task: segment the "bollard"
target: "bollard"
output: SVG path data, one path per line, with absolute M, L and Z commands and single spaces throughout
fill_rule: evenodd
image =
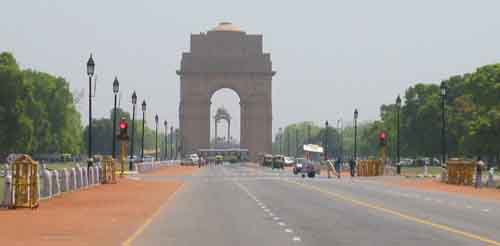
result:
M 75 170 L 76 189 L 74 190 L 81 189 L 83 186 L 82 170 L 81 168 L 77 166 L 75 169 Z
M 2 205 L 4 206 L 11 207 L 13 203 L 12 202 L 12 177 L 11 175 L 7 175 L 6 177 L 5 175 L 5 181 L 4 179 L 5 184 L 3 193 L 4 195 Z
M 60 187 L 59 176 L 59 172 L 56 170 L 55 170 L 51 172 L 51 176 L 52 192 L 52 196 L 56 196 L 60 195 Z
M 51 173 L 49 170 L 45 169 L 44 171 L 43 169 L 42 179 L 43 187 L 41 191 L 41 196 L 45 198 L 50 198 L 52 195 L 52 182 Z
M 67 169 L 65 167 L 60 173 L 60 181 L 61 185 L 60 190 L 62 192 L 68 192 L 69 190 L 69 173 Z
M 492 166 L 489 170 L 488 174 L 487 187 L 493 188 L 495 187 L 494 176 L 495 170 Z

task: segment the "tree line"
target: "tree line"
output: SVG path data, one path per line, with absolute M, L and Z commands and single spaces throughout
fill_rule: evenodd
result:
M 88 126 L 83 127 L 80 114 L 76 108 L 76 99 L 70 90 L 69 84 L 66 79 L 51 74 L 30 69 L 21 69 L 13 55 L 4 51 L 0 56 L 0 162 L 4 161 L 6 156 L 11 153 L 25 153 L 35 156 L 42 156 L 46 154 L 60 154 L 65 153 L 79 156 L 86 152 L 88 144 Z M 112 109 L 109 118 L 93 119 L 93 149 L 95 154 L 110 154 L 112 147 L 113 110 Z M 142 130 L 142 120 L 136 120 L 135 124 L 134 153 L 140 157 Z M 155 130 L 145 126 L 145 149 L 150 151 L 155 149 Z M 121 109 L 117 109 L 117 125 L 122 116 L 129 122 L 129 134 L 131 137 L 131 115 Z M 165 147 L 163 123 L 159 127 L 159 139 L 158 148 L 164 152 Z M 168 145 L 169 152 L 173 146 Z M 173 140 L 176 141 L 174 133 Z M 117 154 L 119 149 L 117 145 Z
M 68 82 L 63 78 L 29 69 L 22 70 L 12 54 L 5 52 L 0 54 L 0 157 L 4 158 L 8 153 L 28 153 L 32 154 L 56 152 L 78 154 L 82 147 L 82 131 L 80 115 L 76 109 L 73 95 L 70 91 Z
M 453 76 L 443 81 L 447 88 L 445 99 L 446 145 L 449 158 L 472 158 L 481 156 L 492 161 L 500 160 L 500 64 L 482 66 L 472 73 Z M 410 158 L 423 157 L 441 157 L 442 101 L 439 83 L 418 83 L 407 88 L 402 96 L 402 103 L 400 107 L 400 146 L 401 156 Z M 357 136 L 358 142 L 357 147 L 358 156 L 368 157 L 378 155 L 378 136 L 381 131 L 386 131 L 388 138 L 389 155 L 394 159 L 396 154 L 396 131 L 397 127 L 396 114 L 398 109 L 395 96 L 394 103 L 381 105 L 379 119 L 372 121 L 358 123 Z M 334 154 L 339 153 L 342 145 L 342 153 L 348 158 L 352 157 L 354 145 L 354 125 L 350 124 L 342 130 L 342 144 L 335 142 L 338 138 L 329 136 L 329 153 Z M 276 152 L 281 136 L 286 144 L 287 130 L 296 128 L 297 126 L 311 123 L 301 123 L 288 125 L 282 134 L 277 134 L 272 150 Z M 325 127 L 313 126 L 312 142 L 322 144 L 321 138 Z M 302 137 L 305 132 L 303 128 L 298 127 L 298 135 Z M 329 134 L 338 135 L 337 129 L 333 129 Z M 290 140 L 296 138 L 293 134 Z M 291 130 L 292 134 L 296 130 Z

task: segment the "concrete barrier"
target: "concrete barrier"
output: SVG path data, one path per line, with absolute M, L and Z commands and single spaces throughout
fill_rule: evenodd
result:
M 75 190 L 83 188 L 83 181 L 82 170 L 81 168 L 77 166 L 75 169 L 76 173 L 75 171 L 76 179 L 76 188 Z
M 56 170 L 52 171 L 51 172 L 51 178 L 52 192 L 51 196 L 56 196 L 60 195 L 60 187 L 59 172 Z
M 77 180 L 76 176 L 77 176 L 75 168 L 71 168 L 69 171 L 69 191 L 74 191 L 78 189 Z
M 52 173 L 48 170 L 44 169 L 46 170 L 43 170 L 41 178 L 41 184 L 40 198 L 50 198 L 52 195 Z
M 82 188 L 87 188 L 88 186 L 88 175 L 87 168 L 83 167 L 81 168 L 82 176 Z
M 5 182 L 3 194 L 4 195 L 2 203 L 3 206 L 10 206 L 12 205 L 11 201 L 12 185 L 12 176 L 8 174 L 8 175 L 5 176 L 4 182 Z
M 63 192 L 68 192 L 70 191 L 69 186 L 69 172 L 65 167 L 64 169 L 60 171 L 60 183 L 61 181 L 60 187 L 60 191 Z

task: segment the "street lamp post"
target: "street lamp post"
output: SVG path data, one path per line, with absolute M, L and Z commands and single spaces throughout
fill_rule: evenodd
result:
M 396 101 L 396 120 L 397 124 L 396 129 L 396 158 L 397 170 L 397 174 L 400 175 L 401 174 L 400 157 L 400 117 L 401 99 L 399 95 L 398 94 Z
M 296 126 L 295 129 L 295 139 L 294 152 L 294 156 L 297 157 L 297 151 L 299 147 L 298 129 L 298 126 Z
M 89 79 L 89 117 L 88 138 L 88 167 L 89 168 L 93 165 L 92 152 L 92 78 L 94 74 L 95 68 L 95 64 L 91 54 L 90 53 L 90 57 L 87 62 L 87 72 Z
M 143 100 L 142 105 L 143 118 L 142 123 L 142 132 L 141 149 L 141 161 L 144 161 L 144 144 L 145 126 L 145 118 L 146 106 L 146 102 L 147 101 Z
M 447 94 L 447 87 L 445 81 L 441 82 L 440 89 L 442 101 L 441 107 L 442 109 L 442 127 L 441 131 L 442 143 L 442 164 L 443 166 L 446 162 L 447 149 L 446 142 L 446 127 L 445 108 L 445 102 Z
M 357 123 L 358 115 L 358 111 L 359 110 L 355 109 L 354 114 L 354 161 L 358 160 L 357 159 Z
M 282 154 L 282 128 L 279 128 L 279 154 Z
M 173 155 L 174 151 L 173 146 L 174 148 L 173 139 L 173 126 L 171 126 L 170 129 L 170 150 L 171 148 L 170 155 L 170 160 L 173 160 Z
M 159 119 L 158 115 L 155 115 L 155 122 L 156 126 L 155 131 L 155 160 L 158 161 L 158 127 Z
M 324 149 L 324 160 L 327 161 L 328 159 L 328 125 L 329 125 L 328 121 L 325 121 L 325 128 L 324 141 L 323 145 Z
M 175 159 L 177 159 L 178 155 L 179 140 L 178 135 L 178 129 L 176 129 L 175 132 Z
M 286 133 L 287 145 L 287 156 L 290 156 L 290 128 L 287 132 L 285 128 Z
M 165 131 L 164 142 L 165 143 L 164 148 L 164 160 L 167 160 L 168 158 L 168 123 L 166 119 L 164 122 Z
M 135 127 L 135 109 L 137 101 L 137 96 L 135 90 L 132 95 L 133 112 L 132 113 L 132 125 L 131 132 L 132 130 L 131 137 L 131 145 L 130 154 L 129 169 L 130 171 L 133 170 L 134 145 Z
M 113 83 L 114 103 L 113 117 L 113 121 L 112 144 L 112 158 L 115 159 L 116 157 L 116 124 L 117 102 L 117 95 L 119 91 L 119 82 L 116 76 Z

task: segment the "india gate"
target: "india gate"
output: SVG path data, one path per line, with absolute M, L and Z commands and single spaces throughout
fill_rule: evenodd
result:
M 190 38 L 190 51 L 182 54 L 181 66 L 177 73 L 180 77 L 180 100 L 179 111 L 181 142 L 181 153 L 184 155 L 197 152 L 198 149 L 209 148 L 210 144 L 210 109 L 212 95 L 220 89 L 226 88 L 235 91 L 240 100 L 240 147 L 248 149 L 250 158 L 255 159 L 259 153 L 271 153 L 272 149 L 272 78 L 275 73 L 272 69 L 272 64 L 269 53 L 263 53 L 263 40 L 262 35 L 248 34 L 228 22 L 223 22 L 206 33 L 192 34 Z

